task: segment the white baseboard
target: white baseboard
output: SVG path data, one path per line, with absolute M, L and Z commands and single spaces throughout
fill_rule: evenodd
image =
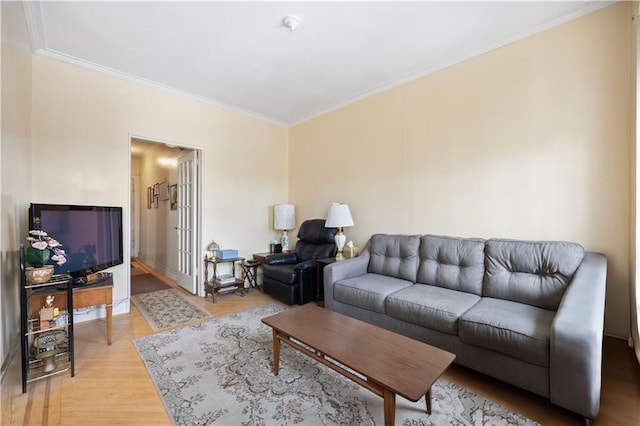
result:
M 141 254 L 138 259 L 142 262 L 156 271 L 166 276 L 174 281 L 177 281 L 177 271 L 174 270 L 163 264 L 159 264 L 152 260 L 147 258 Z
M 106 318 L 106 308 L 103 304 L 91 307 L 74 309 L 74 323 L 80 323 L 97 319 Z M 128 313 L 130 312 L 130 301 L 129 297 L 124 299 L 116 300 L 113 301 L 112 310 L 113 315 Z
M 12 340 L 14 342 L 11 346 L 11 348 L 5 359 L 3 361 L 0 370 L 0 384 L 4 381 L 5 377 L 10 365 L 17 353 L 17 352 L 21 350 L 20 332 L 18 332 Z

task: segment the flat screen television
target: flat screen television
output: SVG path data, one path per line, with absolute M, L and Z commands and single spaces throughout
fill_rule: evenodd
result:
M 41 229 L 57 240 L 66 252 L 67 262 L 60 266 L 55 265 L 54 274 L 69 274 L 74 278 L 83 278 L 89 275 L 113 266 L 123 264 L 123 236 L 122 207 L 68 205 L 46 204 L 36 204 L 32 203 L 29 210 L 29 219 L 30 229 Z

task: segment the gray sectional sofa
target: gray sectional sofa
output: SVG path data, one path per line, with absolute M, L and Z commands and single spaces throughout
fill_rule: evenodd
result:
M 372 236 L 359 257 L 328 265 L 324 270 L 324 287 L 325 307 L 436 346 L 456 354 L 455 362 L 548 398 L 553 403 L 584 416 L 588 423 L 598 415 L 600 399 L 602 347 L 607 261 L 603 254 L 587 252 L 578 244 L 566 242 L 468 239 L 428 235 L 391 235 L 377 234 Z

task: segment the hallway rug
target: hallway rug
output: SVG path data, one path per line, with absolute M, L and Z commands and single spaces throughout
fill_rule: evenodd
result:
M 180 289 L 170 288 L 165 290 L 155 291 L 131 296 L 131 300 L 154 331 L 174 327 L 197 320 L 207 318 L 213 316 L 208 311 L 187 298 Z
M 147 273 L 140 274 L 131 274 L 131 295 L 146 293 L 155 291 L 164 290 L 172 288 L 172 287 L 157 278 L 151 274 Z
M 272 375 L 272 331 L 259 320 L 287 308 L 275 305 L 266 305 L 239 313 L 210 320 L 137 339 L 133 341 L 161 397 L 172 422 L 179 425 L 203 424 L 241 425 L 366 425 L 383 424 L 383 399 L 290 347 L 282 345 L 279 376 Z M 426 415 L 424 398 L 414 404 L 398 396 L 396 400 L 396 425 L 536 425 L 537 423 L 441 378 L 433 385 L 433 413 Z

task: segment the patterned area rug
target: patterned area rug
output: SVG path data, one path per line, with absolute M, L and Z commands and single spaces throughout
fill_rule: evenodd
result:
M 205 424 L 234 425 L 364 425 L 383 424 L 383 399 L 286 345 L 282 346 L 279 376 L 274 376 L 272 369 L 272 330 L 261 323 L 260 319 L 285 309 L 275 305 L 266 306 L 137 339 L 134 343 L 150 374 L 174 424 L 182 425 Z M 532 421 L 440 378 L 433 386 L 433 413 L 426 415 L 424 398 L 414 404 L 398 396 L 396 400 L 396 425 L 536 425 Z
M 131 296 L 131 300 L 154 331 L 173 327 L 212 316 L 208 311 L 202 308 L 181 294 L 180 290 L 173 288 L 151 292 Z

